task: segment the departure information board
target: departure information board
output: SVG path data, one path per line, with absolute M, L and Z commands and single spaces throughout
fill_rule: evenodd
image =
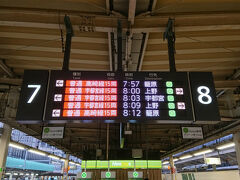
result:
M 217 106 L 213 81 L 211 73 L 195 73 L 179 72 L 175 73 L 163 72 L 100 72 L 78 71 L 50 71 L 48 81 L 41 85 L 42 81 L 34 82 L 29 75 L 27 70 L 28 79 L 27 77 L 21 90 L 25 97 L 20 97 L 20 102 L 21 108 L 17 115 L 17 121 L 25 123 L 35 123 L 34 117 L 31 116 L 32 119 L 24 119 L 24 114 L 20 111 L 26 106 L 31 106 L 37 108 L 39 103 L 35 99 L 39 94 L 43 94 L 42 89 L 45 89 L 41 86 L 46 86 L 47 92 L 44 91 L 46 99 L 40 98 L 41 104 L 45 104 L 44 109 L 39 109 L 37 120 L 41 119 L 46 122 L 51 123 L 82 122 L 92 122 L 96 121 L 109 122 L 132 122 L 182 123 L 190 123 L 194 121 L 214 121 L 219 120 L 219 115 Z M 211 118 L 202 115 L 202 111 L 206 112 L 211 110 Z M 29 96 L 24 93 L 28 89 Z M 31 80 L 31 84 L 28 84 L 29 77 Z M 194 109 L 195 105 L 199 109 Z M 29 93 L 29 87 L 32 90 Z
M 187 73 L 175 73 L 171 74 L 162 72 L 127 72 L 123 74 L 122 79 L 119 84 L 121 92 L 119 93 L 120 99 L 121 104 L 119 106 L 121 116 L 125 119 L 140 119 L 141 121 L 162 120 L 171 120 L 192 121 L 193 119 L 191 106 L 191 102 L 189 98 L 190 94 L 189 90 L 188 85 Z

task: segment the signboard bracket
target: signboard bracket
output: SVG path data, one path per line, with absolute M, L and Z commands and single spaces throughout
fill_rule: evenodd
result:
M 121 72 L 123 71 L 122 68 L 122 25 L 120 20 L 118 20 L 117 35 L 118 53 L 117 51 L 118 55 L 118 59 L 116 60 L 118 60 L 118 64 L 117 71 Z
M 167 26 L 165 31 L 163 35 L 163 40 L 167 39 L 168 43 L 168 48 L 169 62 L 169 66 L 170 72 L 176 72 L 175 59 L 175 55 L 174 57 L 175 51 L 175 40 L 174 23 L 174 19 L 169 18 Z
M 71 42 L 72 38 L 74 35 L 74 34 L 71 22 L 69 16 L 65 15 L 64 20 L 64 21 L 66 28 L 66 41 L 65 45 L 64 58 L 62 70 L 67 71 L 69 70 L 69 62 L 70 56 L 71 46 Z

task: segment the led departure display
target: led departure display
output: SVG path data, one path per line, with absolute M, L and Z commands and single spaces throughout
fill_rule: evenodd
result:
M 171 120 L 174 122 L 175 120 L 188 121 L 193 121 L 191 102 L 189 98 L 190 94 L 188 87 L 188 80 L 187 73 L 174 73 L 170 75 L 169 73 L 157 72 L 124 72 L 122 78 L 122 80 L 119 85 L 121 90 L 120 97 L 121 98 L 120 111 L 121 116 L 125 119 L 146 121 L 157 120 L 161 120 L 162 122 L 165 120 Z
M 38 111 L 36 119 L 32 113 L 30 121 L 29 116 L 25 122 L 34 122 L 34 119 L 45 121 L 51 123 L 80 122 L 92 122 L 96 121 L 109 122 L 146 122 L 169 123 L 190 123 L 194 121 L 202 121 L 219 120 L 219 115 L 217 107 L 215 91 L 211 73 L 195 73 L 179 72 L 175 73 L 163 72 L 107 72 L 61 71 L 50 71 L 49 75 L 48 82 L 42 82 L 40 73 L 47 74 L 46 71 L 38 71 L 39 80 L 35 83 L 31 78 L 24 81 L 22 101 L 21 108 L 26 113 L 27 109 L 24 107 L 38 107 L 36 99 L 41 100 L 41 104 L 45 104 L 44 109 Z M 17 119 L 21 121 L 24 117 L 22 112 L 18 112 Z M 39 95 L 43 96 L 45 94 L 46 99 L 39 99 Z M 211 119 L 208 119 L 207 112 L 211 113 Z M 197 110 L 194 106 L 198 107 Z
M 116 118 L 118 115 L 118 81 L 114 78 L 116 73 L 104 72 L 96 72 L 95 76 L 93 73 L 85 72 L 70 72 L 52 71 L 50 81 L 50 87 L 48 87 L 54 91 L 49 91 L 48 98 L 48 105 L 46 110 L 46 114 L 45 118 L 49 121 L 53 121 L 61 119 L 66 120 L 79 120 L 101 118 L 108 118 L 106 119 Z
M 176 117 L 176 110 L 180 110 L 184 112 L 186 110 L 186 106 L 184 96 L 184 92 L 183 87 L 180 86 L 174 87 L 172 81 L 123 81 L 123 117 L 139 117 L 143 116 L 150 117 L 158 117 L 163 116 Z

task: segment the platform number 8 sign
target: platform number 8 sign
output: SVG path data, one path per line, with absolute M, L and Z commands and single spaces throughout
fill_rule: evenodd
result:
M 198 97 L 198 101 L 203 104 L 210 104 L 212 101 L 212 97 L 208 94 L 210 93 L 210 89 L 206 86 L 200 86 L 197 88 L 197 92 L 199 93 Z
M 206 121 L 220 121 L 220 117 L 217 102 L 216 92 L 215 89 L 213 77 L 212 73 L 208 72 L 190 72 L 189 75 L 191 89 L 192 95 L 193 107 L 194 111 L 195 121 L 201 122 Z

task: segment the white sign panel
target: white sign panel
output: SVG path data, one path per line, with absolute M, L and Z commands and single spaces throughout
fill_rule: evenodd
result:
M 43 130 L 42 135 L 42 139 L 62 139 L 64 134 L 64 127 L 44 127 Z
M 92 172 L 81 172 L 77 173 L 77 179 L 91 179 L 92 177 Z
M 210 165 L 221 165 L 221 159 L 219 158 L 205 158 L 205 160 L 204 158 L 205 164 Z
M 203 139 L 203 134 L 202 127 L 182 127 L 182 133 L 183 139 Z
M 101 178 L 103 179 L 116 178 L 116 172 L 114 171 L 102 171 L 101 174 Z
M 135 171 L 129 171 L 128 174 L 128 178 L 136 179 L 141 178 L 143 178 L 143 172 Z

